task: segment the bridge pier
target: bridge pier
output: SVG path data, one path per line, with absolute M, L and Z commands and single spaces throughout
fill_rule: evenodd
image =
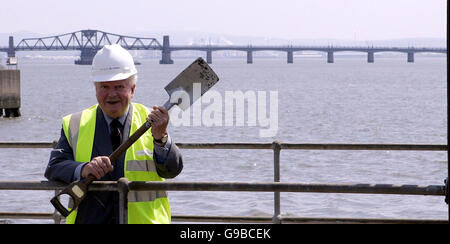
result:
M 409 63 L 413 63 L 414 61 L 414 52 L 408 52 L 407 55 L 407 62 Z
M 327 54 L 327 63 L 334 63 L 334 52 L 330 51 L 328 51 Z
M 374 52 L 368 52 L 368 54 L 367 59 L 368 63 L 374 63 Z
M 13 36 L 9 36 L 9 44 L 7 53 L 8 57 L 15 57 L 15 53 L 14 42 Z
M 207 51 L 207 55 L 206 59 L 208 60 L 206 60 L 208 64 L 212 64 L 212 52 L 213 51 L 209 50 Z
M 159 63 L 162 64 L 173 64 L 173 60 L 171 58 L 171 53 L 170 49 L 169 36 L 167 35 L 165 36 L 163 36 L 163 45 L 162 54 L 162 58 Z
M 96 54 L 98 50 L 97 50 L 93 48 L 85 48 L 81 50 L 80 59 L 76 60 L 75 59 L 75 64 L 82 65 L 92 65 L 93 59 Z
M 252 51 L 247 51 L 247 64 L 252 64 L 253 62 L 253 58 Z
M 287 61 L 288 65 L 289 63 L 293 63 L 293 51 L 287 51 Z

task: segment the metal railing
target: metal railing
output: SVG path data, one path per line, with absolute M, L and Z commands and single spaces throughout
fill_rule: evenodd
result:
M 280 183 L 280 150 L 397 150 L 428 151 L 448 151 L 448 145 L 390 144 L 315 144 L 281 143 L 277 141 L 271 143 L 176 143 L 181 149 L 268 149 L 274 151 L 274 182 L 258 182 L 254 183 L 240 182 L 130 182 L 125 178 L 115 181 L 97 181 L 90 186 L 88 190 L 103 191 L 119 191 L 120 199 L 120 223 L 127 223 L 127 192 L 132 191 L 161 190 L 172 191 L 235 191 L 274 192 L 274 213 L 272 217 L 268 216 L 253 217 L 245 216 L 208 216 L 176 215 L 172 216 L 172 221 L 195 222 L 228 222 L 273 223 L 277 224 L 284 223 L 448 223 L 448 220 L 425 219 L 367 219 L 345 218 L 315 218 L 293 217 L 282 217 L 280 210 L 280 192 L 340 193 L 379 194 L 420 195 L 442 196 L 446 195 L 447 190 L 445 185 L 430 185 L 426 186 L 410 185 L 376 184 L 320 184 Z M 0 181 L 0 190 L 55 190 L 55 194 L 67 185 L 61 183 L 44 181 Z M 57 223 L 61 223 L 61 217 L 57 212 L 51 213 L 10 213 L 0 212 L 0 218 L 52 219 Z M 52 142 L 0 142 L 0 148 L 52 148 L 56 147 L 56 141 Z

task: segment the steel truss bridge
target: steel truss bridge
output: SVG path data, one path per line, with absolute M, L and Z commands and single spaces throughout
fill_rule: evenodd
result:
M 374 53 L 381 52 L 399 52 L 407 54 L 407 62 L 414 62 L 414 54 L 419 52 L 434 53 L 447 53 L 447 48 L 440 48 L 390 47 L 376 47 L 316 46 L 254 46 L 250 45 L 246 46 L 229 45 L 225 46 L 221 45 L 184 45 L 170 46 L 169 36 L 163 36 L 163 45 L 155 38 L 129 36 L 110 33 L 98 30 L 82 30 L 74 32 L 60 35 L 35 38 L 29 38 L 23 39 L 15 46 L 13 37 L 9 36 L 9 43 L 8 47 L 0 47 L 0 52 L 6 52 L 9 57 L 15 57 L 16 52 L 21 51 L 63 51 L 76 50 L 81 51 L 80 58 L 74 62 L 77 64 L 91 64 L 93 58 L 99 49 L 108 44 L 119 44 L 127 50 L 158 50 L 162 52 L 160 64 L 172 64 L 171 52 L 175 51 L 190 50 L 202 51 L 206 52 L 206 58 L 208 63 L 212 63 L 212 52 L 230 50 L 247 52 L 247 63 L 253 63 L 253 52 L 258 51 L 279 51 L 287 53 L 287 63 L 293 63 L 294 57 L 294 52 L 303 51 L 315 51 L 327 53 L 327 63 L 334 63 L 334 53 L 343 51 L 362 52 L 367 53 L 367 62 L 374 63 Z

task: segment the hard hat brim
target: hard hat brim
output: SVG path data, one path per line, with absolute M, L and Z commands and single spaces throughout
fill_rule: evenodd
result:
M 94 82 L 105 82 L 114 81 L 123 80 L 127 79 L 133 75 L 137 74 L 137 72 L 129 72 L 131 73 L 127 73 L 111 74 L 107 74 L 97 75 L 91 76 L 91 81 Z

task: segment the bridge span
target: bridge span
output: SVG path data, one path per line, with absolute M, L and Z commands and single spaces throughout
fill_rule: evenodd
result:
M 447 48 L 409 47 L 387 47 L 335 46 L 295 46 L 291 45 L 283 46 L 255 46 L 249 45 L 245 46 L 233 45 L 170 45 L 169 36 L 163 36 L 163 45 L 155 38 L 127 36 L 96 30 L 83 30 L 54 36 L 22 39 L 17 45 L 14 45 L 14 37 L 10 35 L 8 47 L 0 47 L 0 52 L 6 52 L 8 57 L 15 57 L 17 51 L 63 51 L 76 50 L 80 51 L 80 59 L 76 60 L 74 64 L 86 64 L 90 65 L 97 51 L 107 44 L 112 44 L 116 43 L 129 50 L 156 50 L 161 51 L 161 57 L 160 64 L 172 64 L 171 52 L 178 51 L 193 50 L 206 52 L 206 59 L 208 63 L 212 63 L 212 52 L 229 50 L 247 52 L 247 63 L 253 63 L 253 52 L 262 51 L 275 51 L 286 52 L 287 63 L 293 63 L 294 59 L 294 52 L 305 51 L 314 51 L 326 53 L 328 63 L 334 63 L 334 53 L 347 51 L 367 53 L 367 63 L 374 63 L 374 54 L 381 52 L 398 52 L 407 54 L 407 62 L 414 62 L 414 54 L 419 52 L 434 53 L 447 53 Z

